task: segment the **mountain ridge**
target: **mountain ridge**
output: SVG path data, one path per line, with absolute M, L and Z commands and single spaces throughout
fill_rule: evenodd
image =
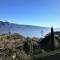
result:
M 24 36 L 29 37 L 40 37 L 45 36 L 49 31 L 50 33 L 50 28 L 46 27 L 36 26 L 30 25 L 18 24 L 7 22 L 0 21 L 0 33 L 12 32 L 13 33 L 18 33 Z M 58 29 L 54 29 L 57 30 L 58 30 Z M 59 29 L 59 30 L 60 30 L 60 29 Z

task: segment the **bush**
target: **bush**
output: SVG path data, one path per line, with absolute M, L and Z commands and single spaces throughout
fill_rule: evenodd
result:
M 30 51 L 30 45 L 29 47 L 28 42 L 25 42 L 23 46 L 23 49 L 28 55 Z
M 18 53 L 17 51 L 17 55 L 19 59 L 20 60 L 31 60 L 32 59 L 30 55 L 28 55 L 23 51 L 19 51 Z

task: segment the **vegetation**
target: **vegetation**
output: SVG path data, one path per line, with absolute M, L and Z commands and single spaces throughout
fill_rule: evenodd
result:
M 51 49 L 54 50 L 54 35 L 53 26 L 51 29 Z
M 52 30 L 54 29 L 52 27 L 51 29 L 51 33 L 47 34 L 44 38 L 40 38 L 32 37 L 34 38 L 26 37 L 25 37 L 17 33 L 11 34 L 12 33 L 8 34 L 10 33 L 2 34 L 0 36 L 0 60 L 38 60 L 36 59 L 41 60 L 47 59 L 45 60 L 52 59 L 51 57 L 55 57 L 57 54 L 59 57 L 60 53 L 60 34 L 58 34 Z

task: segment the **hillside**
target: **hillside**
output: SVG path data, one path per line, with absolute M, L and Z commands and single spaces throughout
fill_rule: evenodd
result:
M 45 53 L 35 56 L 34 55 L 34 60 L 58 60 L 56 59 L 60 60 L 60 49 L 57 49 L 57 50 L 49 52 L 50 53 Z
M 4 59 L 8 60 L 25 60 L 23 59 L 28 60 L 45 60 L 43 59 L 48 60 L 49 60 L 53 58 L 54 59 L 56 60 L 58 57 L 60 60 L 59 55 L 60 57 L 60 31 L 56 31 L 56 32 L 48 33 L 47 36 L 46 34 L 44 38 L 32 37 L 34 38 L 30 37 L 32 38 L 28 37 L 24 37 L 24 36 L 17 33 L 10 34 L 12 33 L 8 32 L 10 33 L 6 33 L 0 34 L 0 59 L 2 60 L 6 60 Z M 54 50 L 51 50 L 51 45 L 52 47 L 51 42 L 52 44 L 51 38 L 52 40 L 51 35 L 53 33 L 54 33 Z M 15 55 L 15 59 L 14 58 Z

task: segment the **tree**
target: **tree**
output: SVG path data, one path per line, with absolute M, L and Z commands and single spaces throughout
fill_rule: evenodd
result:
M 26 39 L 28 43 L 30 51 L 29 52 L 31 56 L 33 53 L 33 46 L 32 39 L 28 37 Z
M 28 42 L 25 42 L 23 46 L 23 49 L 28 55 L 30 51 L 30 45 L 29 47 Z
M 54 34 L 53 27 L 51 27 L 51 49 L 54 50 Z

